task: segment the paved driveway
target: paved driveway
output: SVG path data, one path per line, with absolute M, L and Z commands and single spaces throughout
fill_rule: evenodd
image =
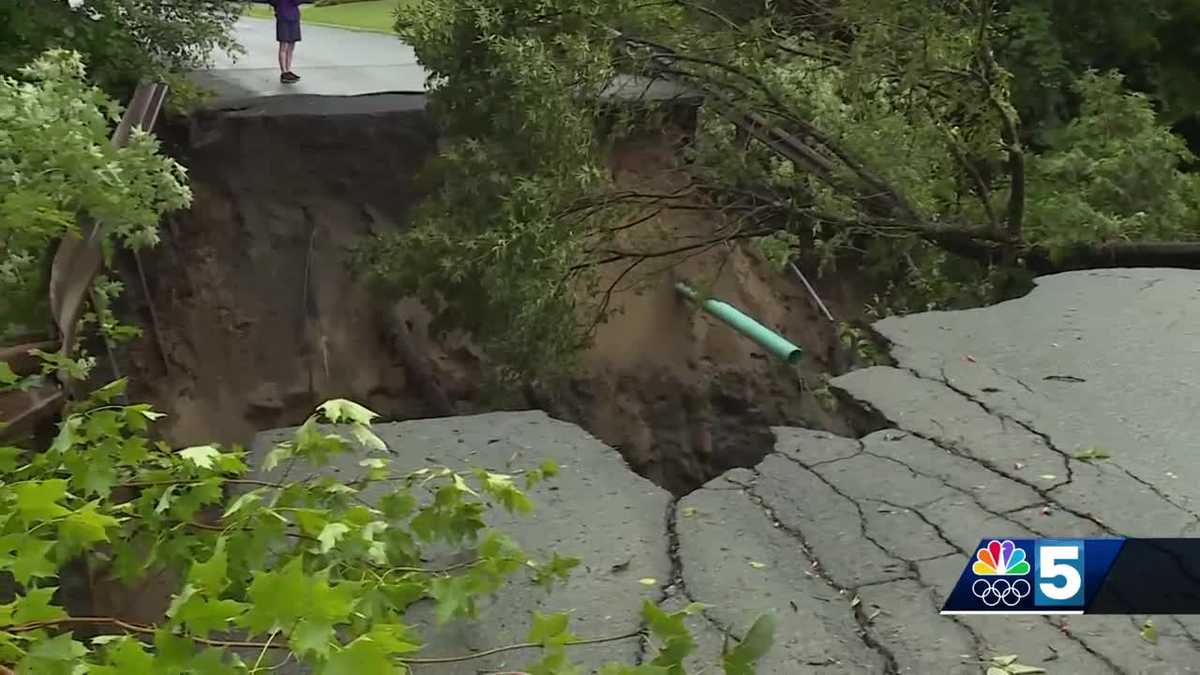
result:
M 224 53 L 214 55 L 212 68 L 192 74 L 195 81 L 216 91 L 218 104 L 251 98 L 296 94 L 343 96 L 383 93 L 415 93 L 424 91 L 426 73 L 418 63 L 413 49 L 394 36 L 313 25 L 303 26 L 303 39 L 296 49 L 293 68 L 303 79 L 289 86 L 280 82 L 273 20 L 243 18 L 237 23 L 236 36 L 247 52 L 235 59 Z

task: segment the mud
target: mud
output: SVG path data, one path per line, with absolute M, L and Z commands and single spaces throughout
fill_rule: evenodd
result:
M 436 147 L 434 128 L 423 112 L 412 106 L 359 106 L 358 112 L 338 112 L 327 104 L 282 114 L 268 109 L 224 111 L 164 122 L 159 132 L 167 149 L 189 167 L 195 198 L 193 208 L 170 219 L 160 246 L 144 258 L 149 293 L 129 296 L 148 333 L 129 353 L 129 369 L 141 388 L 133 394 L 154 401 L 170 415 L 165 431 L 173 443 L 247 443 L 256 431 L 299 423 L 321 400 L 340 396 L 361 401 L 392 421 L 440 415 L 395 348 L 389 317 L 398 311 L 391 300 L 373 296 L 350 262 L 350 247 L 373 233 L 401 227 L 422 193 L 418 172 Z M 813 394 L 822 374 L 843 372 L 849 364 L 838 345 L 836 327 L 823 316 L 794 275 L 772 269 L 747 247 L 726 246 L 641 267 L 615 288 L 612 303 L 618 314 L 601 327 L 578 373 L 499 394 L 487 386 L 490 370 L 485 356 L 461 335 L 430 337 L 427 313 L 413 301 L 400 304 L 412 347 L 458 414 L 539 407 L 566 421 L 575 422 L 621 452 L 633 469 L 679 495 L 730 468 L 754 466 L 775 445 L 770 426 L 794 424 L 852 434 L 858 424 L 822 407 Z M 683 279 L 711 283 L 715 294 L 789 337 L 806 351 L 799 367 L 784 367 L 728 328 L 693 310 L 672 291 L 675 281 Z M 611 164 L 617 180 L 626 185 L 658 185 L 679 179 L 671 139 L 653 133 L 618 145 Z M 864 300 L 861 286 L 851 279 L 812 279 L 836 318 L 851 317 Z M 709 234 L 716 223 L 693 215 L 664 215 L 641 229 L 643 237 L 677 239 Z

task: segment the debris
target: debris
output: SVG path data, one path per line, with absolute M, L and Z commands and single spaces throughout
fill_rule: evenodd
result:
M 1087 380 L 1078 377 L 1066 375 L 1050 375 L 1043 377 L 1043 380 L 1048 381 L 1054 381 L 1074 383 L 1083 383 Z
M 1013 465 L 1015 470 L 1020 470 L 1024 469 L 1026 465 L 1021 462 L 1017 462 Z
M 1032 675 L 1046 672 L 1044 669 L 1019 663 L 1017 655 L 994 656 L 988 661 L 987 675 Z
M 766 565 L 760 562 L 754 561 L 749 561 L 750 566 L 756 569 L 762 569 L 766 567 Z
M 1049 481 L 1056 480 L 1057 476 L 1053 474 L 1044 474 L 1040 475 L 1041 479 Z
M 1148 643 L 1156 645 L 1158 642 L 1158 632 L 1151 618 L 1147 618 L 1140 628 L 1139 634 L 1141 638 Z
M 964 355 L 962 359 L 966 362 L 973 363 L 977 363 L 977 361 L 974 356 L 968 355 Z
M 624 571 L 628 568 L 631 562 L 631 559 L 623 562 L 618 563 L 611 566 L 610 571 L 612 573 L 616 573 Z
M 680 512 L 683 517 L 692 517 L 696 515 L 697 511 L 696 507 L 689 506 L 683 508 Z
M 1048 516 L 1052 514 L 1052 510 L 1049 504 L 1047 504 L 1042 507 L 1040 514 L 1043 516 Z
M 646 578 L 639 579 L 639 583 L 645 586 L 653 586 L 657 584 L 657 579 L 648 577 Z
M 858 595 L 855 595 L 850 604 L 852 608 L 857 607 L 861 604 L 861 600 Z
M 1111 458 L 1111 454 L 1104 449 L 1093 446 L 1078 452 L 1073 455 L 1074 458 L 1081 461 L 1094 461 L 1103 460 Z

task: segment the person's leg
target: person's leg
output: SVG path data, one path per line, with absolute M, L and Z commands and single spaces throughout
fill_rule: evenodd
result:
M 296 42 L 290 42 L 287 44 L 286 57 L 286 72 L 292 73 L 292 67 L 293 57 L 296 45 Z
M 281 74 L 289 71 L 288 43 L 283 42 L 279 42 L 278 58 Z

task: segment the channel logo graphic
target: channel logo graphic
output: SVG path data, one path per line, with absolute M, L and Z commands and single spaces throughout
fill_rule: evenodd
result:
M 1083 614 L 1090 596 L 1094 595 L 1120 548 L 1120 540 L 1081 540 L 992 538 L 981 541 L 965 568 L 942 610 L 942 614 Z M 1089 547 L 1104 550 L 1095 556 L 1103 567 L 1093 569 L 1086 566 Z
M 978 578 L 972 582 L 971 593 L 986 606 L 990 608 L 1002 606 L 1015 609 L 1031 592 L 1031 584 L 1028 579 L 1031 569 L 1024 549 L 1019 547 L 1011 540 L 990 540 L 986 546 L 978 549 L 971 570 Z

